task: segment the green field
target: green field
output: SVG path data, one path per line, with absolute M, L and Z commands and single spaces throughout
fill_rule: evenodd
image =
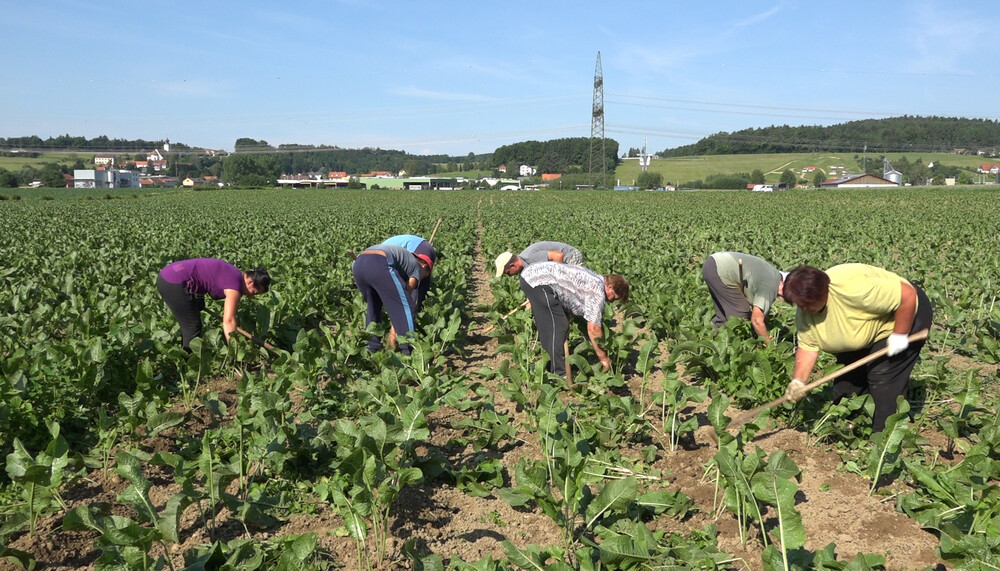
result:
M 7 463 L 0 484 L 0 569 L 26 567 L 186 568 L 426 569 L 458 570 L 707 568 L 746 569 L 827 568 L 995 568 L 1000 560 L 1000 416 L 998 410 L 1000 231 L 996 188 L 913 188 L 888 191 L 680 193 L 273 190 L 181 191 L 105 200 L 59 191 L 54 201 L 35 196 L 0 202 L 0 446 Z M 879 265 L 921 285 L 935 306 L 934 329 L 911 383 L 919 390 L 882 434 L 871 434 L 866 395 L 831 404 L 829 387 L 727 433 L 732 417 L 784 394 L 795 350 L 795 308 L 777 302 L 768 321 L 775 342 L 763 348 L 743 322 L 712 330 L 712 304 L 700 274 L 705 257 L 720 249 L 755 253 L 785 271 L 805 262 L 823 269 L 846 261 Z M 571 328 L 573 382 L 548 374 L 529 311 L 516 309 L 524 298 L 515 278 L 492 278 L 493 256 L 538 240 L 561 240 L 578 246 L 595 272 L 623 274 L 633 284 L 629 304 L 605 309 L 604 340 L 613 368 L 602 371 L 582 330 Z M 400 232 L 429 236 L 440 218 L 434 245 L 442 252 L 411 355 L 364 350 L 369 332 L 348 255 Z M 168 262 L 193 257 L 220 257 L 242 268 L 264 265 L 275 279 L 271 292 L 240 304 L 239 325 L 277 348 L 273 353 L 239 336 L 226 345 L 216 322 L 205 315 L 206 332 L 188 355 L 180 348 L 178 326 L 155 290 L 156 273 Z M 746 170 L 782 168 L 789 156 L 706 158 L 698 169 Z M 864 525 L 875 512 L 892 527 L 892 538 Z M 815 376 L 839 367 L 825 354 Z M 698 440 L 698 427 L 718 435 L 715 443 Z
M 652 160 L 649 168 L 651 172 L 661 173 L 665 184 L 676 184 L 696 180 L 704 180 L 708 175 L 719 174 L 750 173 L 760 168 L 768 182 L 777 182 L 785 169 L 792 169 L 799 178 L 803 178 L 802 169 L 811 166 L 830 174 L 837 166 L 837 174 L 861 172 L 862 157 L 853 153 L 780 153 L 776 154 L 731 155 L 713 155 L 656 159 Z M 934 163 L 976 169 L 980 164 L 994 160 L 972 155 L 959 155 L 948 153 L 928 153 L 920 154 L 890 153 L 886 156 L 891 163 L 905 156 L 910 163 L 920 159 L 924 164 Z M 624 185 L 632 185 L 641 171 L 637 160 L 623 160 L 621 165 L 616 169 L 615 176 Z M 880 161 L 880 156 L 868 154 L 868 161 Z M 811 183 L 813 174 L 803 176 Z
M 68 152 L 66 153 L 45 153 L 36 158 L 24 156 L 0 156 L 0 167 L 10 171 L 15 172 L 26 166 L 31 166 L 39 170 L 44 164 L 51 163 L 55 163 L 61 165 L 72 166 L 78 159 L 82 160 L 85 165 L 92 165 L 95 152 Z

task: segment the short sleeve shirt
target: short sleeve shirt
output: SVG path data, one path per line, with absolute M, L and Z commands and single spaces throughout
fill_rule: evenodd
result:
M 830 282 L 827 306 L 818 314 L 810 314 L 798 308 L 796 314 L 796 324 L 798 332 L 798 347 L 806 350 L 839 353 L 867 348 L 891 334 L 895 323 L 895 312 L 899 307 L 902 295 L 902 282 L 908 283 L 899 276 L 886 270 L 863 264 L 842 264 L 826 270 Z
M 518 256 L 526 266 L 537 263 L 550 261 L 548 255 L 548 251 L 561 251 L 567 259 L 571 258 L 573 254 L 580 255 L 579 249 L 564 243 L 553 241 L 542 241 L 531 244 L 519 253 Z
M 723 284 L 730 287 L 739 288 L 739 260 L 743 259 L 744 296 L 751 305 L 760 308 L 766 316 L 776 299 L 779 285 L 781 281 L 781 273 L 769 263 L 758 257 L 737 252 L 716 252 L 711 257 L 715 260 L 719 276 Z
M 217 300 L 225 298 L 225 289 L 231 289 L 242 293 L 243 281 L 243 273 L 237 268 L 231 264 L 222 260 L 210 258 L 198 258 L 173 262 L 162 269 L 160 275 L 169 283 L 184 285 L 187 292 L 194 295 L 208 295 L 213 299 Z
M 603 313 L 606 300 L 603 276 L 581 266 L 563 264 L 556 262 L 542 262 L 527 266 L 521 271 L 521 276 L 529 286 L 536 287 L 545 285 L 550 287 L 565 309 L 574 314 L 582 317 L 588 322 L 600 326 L 603 321 Z
M 385 252 L 388 265 L 396 269 L 399 273 L 407 278 L 414 278 L 420 281 L 420 266 L 415 256 L 404 247 L 396 245 L 381 244 L 368 248 L 368 250 L 376 250 Z

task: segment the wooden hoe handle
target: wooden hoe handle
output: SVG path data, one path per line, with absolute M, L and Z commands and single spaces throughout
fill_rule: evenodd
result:
M 505 320 L 523 308 L 527 306 L 529 302 L 527 300 L 506 314 L 500 317 L 500 322 Z M 495 328 L 495 325 L 491 324 L 485 328 L 482 333 L 483 335 L 487 334 Z
M 845 366 L 838 370 L 817 380 L 805 385 L 801 391 L 802 395 L 844 374 L 860 367 L 886 355 L 888 351 L 888 346 Z M 757 407 L 739 416 L 730 423 L 726 430 L 737 428 L 757 417 L 760 413 L 775 406 L 788 402 L 797 402 L 790 395 L 786 394 L 779 398 L 763 405 Z M 912 342 L 926 339 L 929 334 L 929 329 L 924 329 L 909 336 L 907 341 Z

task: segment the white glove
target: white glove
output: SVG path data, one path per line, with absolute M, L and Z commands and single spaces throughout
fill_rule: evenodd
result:
M 805 390 L 805 383 L 798 379 L 793 379 L 789 384 L 786 390 L 786 396 L 787 396 L 794 401 L 797 401 L 804 397 L 807 393 Z
M 907 349 L 909 342 L 907 334 L 893 333 L 888 337 L 887 344 L 887 349 L 888 347 L 887 355 L 891 357 L 900 353 Z

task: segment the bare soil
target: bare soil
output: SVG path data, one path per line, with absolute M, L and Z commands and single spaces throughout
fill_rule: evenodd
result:
M 884 554 L 888 570 L 946 568 L 934 552 L 939 540 L 908 517 L 895 511 L 893 495 L 869 495 L 869 481 L 840 469 L 842 462 L 835 452 L 807 442 L 804 432 L 791 429 L 775 429 L 762 433 L 753 443 L 768 452 L 784 450 L 803 471 L 796 508 L 801 512 L 810 550 L 819 550 L 834 541 L 839 559 L 850 558 L 861 552 Z M 434 482 L 407 489 L 392 511 L 390 558 L 384 569 L 406 569 L 411 567 L 400 551 L 403 542 L 415 537 L 418 549 L 438 554 L 446 561 L 459 557 L 469 563 L 487 557 L 504 559 L 503 540 L 518 546 L 561 544 L 561 530 L 543 513 L 514 509 L 497 497 L 476 498 L 448 485 Z M 697 512 L 682 521 L 662 517 L 649 526 L 675 531 L 700 530 L 712 522 L 718 526 L 719 547 L 739 560 L 732 568 L 760 570 L 761 540 L 752 533 L 745 545 L 741 543 L 736 521 L 730 512 L 713 509 L 720 502 L 712 481 L 705 480 L 705 465 L 716 452 L 714 443 L 689 440 L 685 446 L 671 453 L 665 446 L 651 468 L 664 475 L 653 487 L 681 491 L 696 502 Z M 40 570 L 92 569 L 99 552 L 94 548 L 95 533 L 61 531 L 61 516 L 41 520 L 36 536 L 20 535 L 9 546 L 35 555 Z M 358 570 L 353 540 L 343 536 L 341 517 L 320 505 L 313 514 L 295 515 L 275 529 L 255 535 L 267 538 L 314 531 L 338 568 Z M 449 424 L 466 413 L 444 406 L 430 417 L 431 438 L 424 446 L 440 448 L 455 464 L 470 464 L 482 457 L 496 456 L 511 473 L 520 457 L 541 458 L 541 454 L 531 437 L 500 450 L 484 452 L 456 448 L 449 443 L 456 434 Z M 506 356 L 496 353 L 497 340 L 479 334 L 487 323 L 482 309 L 493 301 L 486 275 L 475 271 L 470 286 L 480 305 L 475 312 L 463 356 L 454 356 L 454 371 L 473 376 L 483 367 L 496 368 Z M 63 491 L 69 507 L 96 502 L 117 503 L 115 497 L 128 486 L 110 470 L 107 475 L 96 469 L 84 480 Z M 191 507 L 183 515 L 181 543 L 171 548 L 174 565 L 182 568 L 181 553 L 195 545 L 209 543 L 208 522 L 201 521 Z M 176 487 L 165 474 L 147 473 L 154 484 L 151 495 L 158 508 L 163 506 Z M 236 380 L 215 378 L 204 390 L 217 392 L 230 411 L 235 410 Z M 216 540 L 242 537 L 246 531 L 223 514 L 212 524 Z M 525 415 L 492 387 L 498 412 L 510 416 L 517 427 Z M 171 446 L 170 432 L 142 444 L 148 451 Z M 475 268 L 484 268 L 484 256 L 477 243 Z M 197 432 L 212 421 L 202 416 L 203 426 L 186 426 L 185 430 Z M 10 561 L 0 561 L 0 570 L 16 569 Z M 631 390 L 638 395 L 639 379 L 633 379 Z M 894 488 L 901 492 L 905 486 L 896 482 Z M 132 515 L 122 506 L 122 515 Z

